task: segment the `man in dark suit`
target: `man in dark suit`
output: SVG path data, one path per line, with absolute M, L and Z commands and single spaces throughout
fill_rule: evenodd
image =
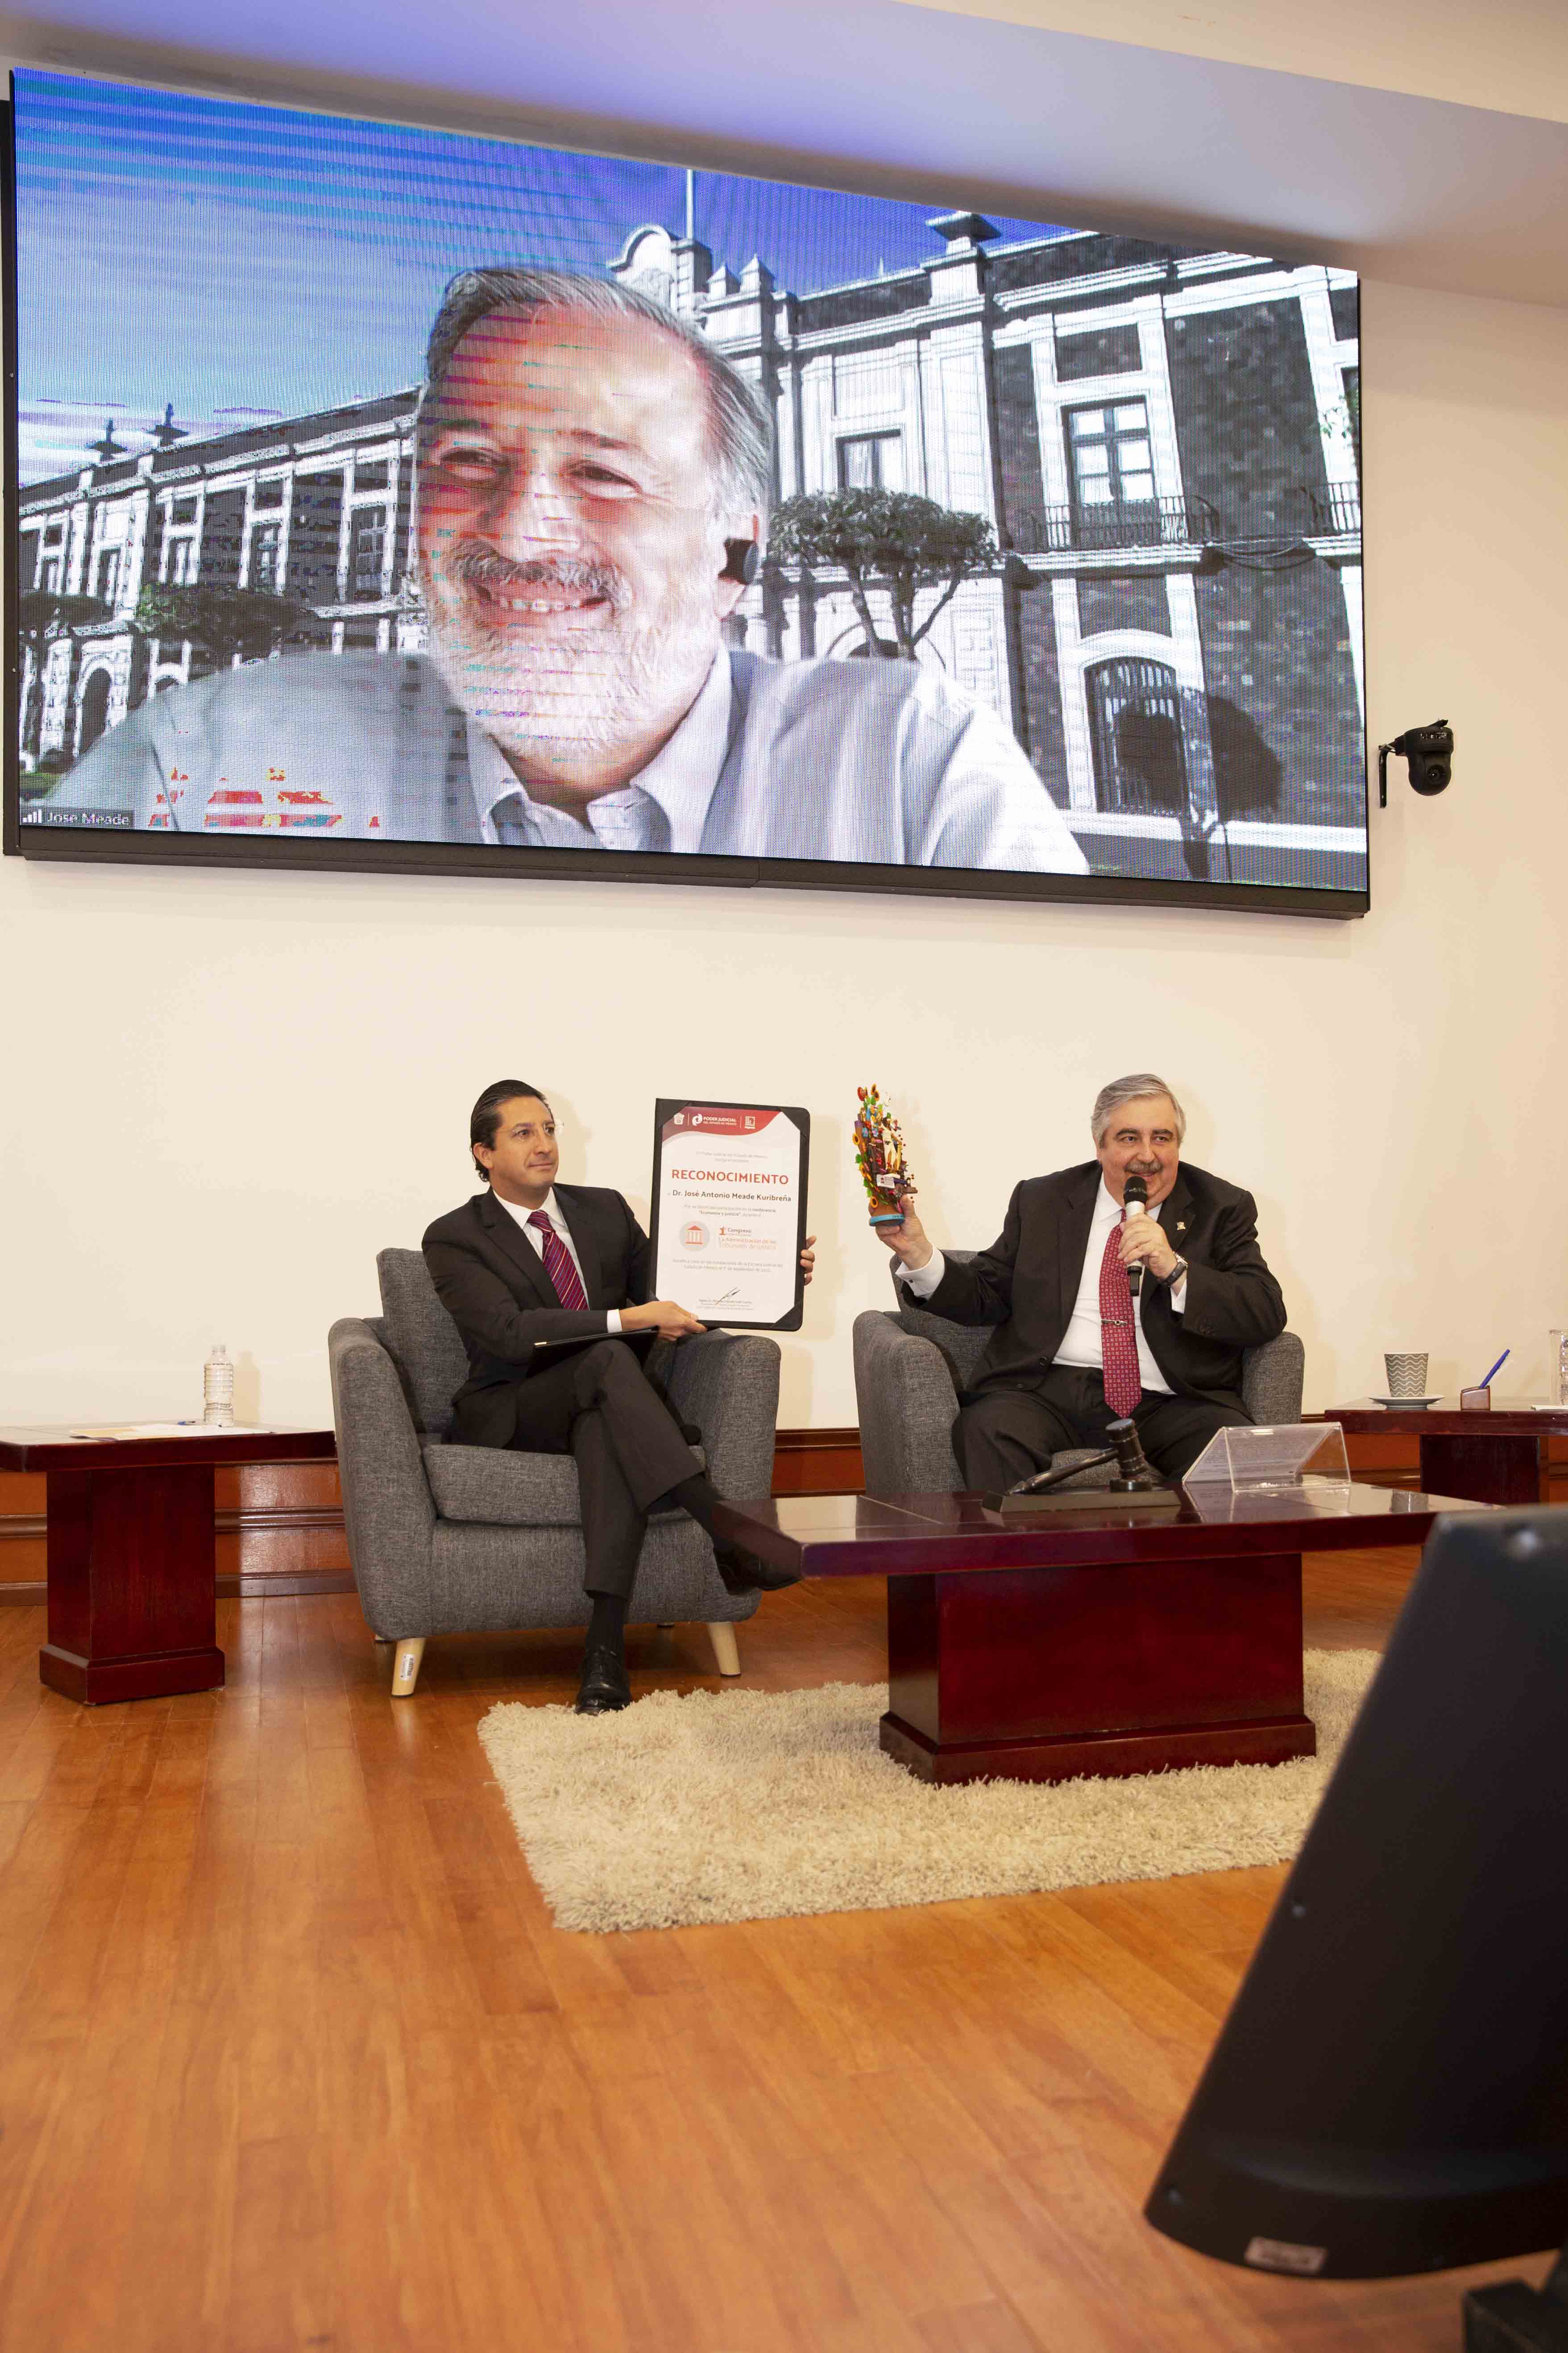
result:
M 677 1341 L 707 1328 L 678 1303 L 650 1299 L 651 1247 L 623 1196 L 605 1188 L 555 1186 L 559 1155 L 553 1114 L 536 1087 L 510 1079 L 487 1088 L 470 1115 L 470 1154 L 489 1189 L 428 1227 L 422 1245 L 437 1292 L 463 1336 L 470 1375 L 454 1399 L 453 1441 L 573 1455 L 578 1466 L 591 1612 L 577 1712 L 605 1713 L 628 1704 L 623 1628 L 649 1511 L 679 1505 L 712 1536 L 721 1574 L 731 1591 L 794 1582 L 716 1536 L 712 1514 L 720 1497 L 690 1451 L 699 1434 L 678 1423 L 643 1366 L 654 1340 Z M 808 1240 L 801 1263 L 809 1282 L 815 1253 Z
M 1256 1206 L 1250 1194 L 1179 1158 L 1185 1117 L 1165 1082 L 1145 1071 L 1102 1088 L 1091 1115 L 1096 1161 L 1017 1185 L 997 1242 L 967 1263 L 948 1262 L 930 1241 L 907 1196 L 900 1224 L 877 1229 L 898 1261 L 897 1276 L 925 1308 L 959 1323 L 996 1326 L 960 1411 L 953 1445 L 968 1487 L 1002 1491 L 1042 1468 L 1057 1451 L 1102 1443 L 1110 1419 L 1131 1415 L 1150 1461 L 1168 1478 L 1184 1474 L 1219 1427 L 1250 1421 L 1240 1394 L 1241 1350 L 1273 1339 L 1286 1327 L 1285 1304 L 1256 1240 Z M 1147 1184 L 1148 1209 L 1125 1209 L 1124 1188 L 1135 1175 Z M 1137 1300 L 1130 1293 L 1128 1268 L 1144 1269 Z

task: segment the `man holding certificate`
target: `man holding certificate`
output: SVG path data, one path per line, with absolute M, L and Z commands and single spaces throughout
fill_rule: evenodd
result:
M 470 1114 L 470 1155 L 488 1189 L 428 1227 L 422 1248 L 436 1288 L 466 1345 L 470 1375 L 454 1398 L 453 1442 L 572 1454 L 578 1466 L 590 1616 L 577 1711 L 605 1713 L 629 1704 L 623 1631 L 649 1511 L 684 1507 L 712 1537 L 720 1575 L 731 1591 L 795 1582 L 716 1538 L 712 1518 L 720 1496 L 691 1454 L 695 1434 L 678 1423 L 647 1376 L 642 1361 L 655 1338 L 677 1342 L 706 1326 L 673 1299 L 650 1299 L 651 1248 L 624 1197 L 607 1188 L 556 1186 L 560 1155 L 553 1113 L 537 1088 L 521 1080 L 502 1080 L 484 1091 Z M 810 1237 L 799 1257 L 804 1279 L 810 1282 L 815 1254 Z

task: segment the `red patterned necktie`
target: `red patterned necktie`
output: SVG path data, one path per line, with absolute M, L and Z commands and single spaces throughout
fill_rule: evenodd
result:
M 544 1211 L 541 1209 L 531 1213 L 526 1222 L 542 1235 L 542 1257 L 545 1271 L 563 1308 L 586 1311 L 588 1303 L 582 1282 L 571 1254 Z
M 1110 1229 L 1100 1272 L 1099 1292 L 1100 1312 L 1104 1395 L 1113 1415 L 1119 1418 L 1131 1417 L 1142 1396 L 1134 1318 L 1136 1311 L 1126 1270 L 1120 1258 L 1121 1221 Z

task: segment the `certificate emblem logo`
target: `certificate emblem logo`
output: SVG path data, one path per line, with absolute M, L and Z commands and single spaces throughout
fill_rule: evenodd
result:
M 694 1250 L 703 1248 L 709 1240 L 708 1229 L 700 1219 L 692 1219 L 682 1228 L 681 1240 L 684 1247 Z

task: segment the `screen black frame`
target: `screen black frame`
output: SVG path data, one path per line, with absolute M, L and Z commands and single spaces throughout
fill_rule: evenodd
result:
M 505 845 L 309 839 L 142 832 L 125 828 L 24 825 L 21 818 L 20 712 L 18 400 L 15 74 L 9 73 L 0 134 L 0 341 L 5 377 L 4 455 L 6 504 L 2 554 L 5 611 L 0 854 L 47 863 L 258 868 L 414 875 L 479 874 L 489 877 L 876 893 L 1038 903 L 1188 907 L 1351 921 L 1371 908 L 1371 737 L 1363 716 L 1363 790 L 1369 873 L 1362 890 L 1089 874 L 1082 876 L 674 853 L 531 849 Z M 291 111 L 247 96 L 240 101 L 261 111 Z M 178 85 L 122 83 L 184 95 Z M 1366 675 L 1363 602 L 1361 675 Z M 80 78 L 122 81 L 116 74 Z

